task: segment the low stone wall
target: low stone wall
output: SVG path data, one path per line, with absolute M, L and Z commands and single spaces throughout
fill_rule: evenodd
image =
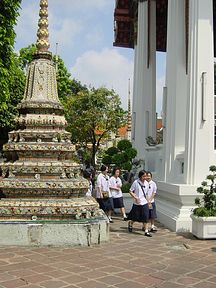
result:
M 91 221 L 53 221 L 0 221 L 0 245 L 31 246 L 89 246 L 109 241 L 109 225 L 107 217 L 93 220 Z

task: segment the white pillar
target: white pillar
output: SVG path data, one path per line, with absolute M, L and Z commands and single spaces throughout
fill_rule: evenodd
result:
M 184 6 L 186 2 L 181 0 L 168 0 L 168 17 L 167 66 L 167 96 L 165 140 L 165 181 L 158 181 L 158 187 L 157 208 L 159 220 L 174 231 L 191 231 L 191 210 L 195 207 L 194 200 L 197 195 L 196 191 L 197 187 L 205 178 L 208 173 L 209 166 L 215 163 L 214 138 L 214 79 L 213 30 L 213 0 L 189 0 L 189 15 L 188 38 L 189 42 L 188 49 L 188 75 L 185 74 L 186 69 L 185 44 L 185 23 Z M 177 167 L 178 162 L 181 162 L 180 171 Z
M 214 56 L 213 52 L 214 48 L 213 43 L 213 5 L 212 0 L 190 0 L 190 5 L 189 46 L 189 80 L 188 95 L 187 110 L 186 133 L 186 140 L 185 144 L 186 148 L 185 167 L 185 179 L 187 184 L 200 184 L 205 178 L 208 173 L 209 166 L 215 164 L 214 143 L 214 65 Z
M 167 94 L 166 105 L 166 117 L 164 133 L 164 163 L 165 181 L 173 183 L 183 183 L 184 179 L 183 175 L 182 158 L 181 158 L 185 148 L 185 130 L 186 118 L 187 84 L 188 77 L 186 73 L 186 56 L 185 33 L 185 1 L 179 0 L 168 0 L 168 12 L 167 35 L 167 56 L 166 79 Z
M 148 27 L 148 5 L 147 1 L 138 2 L 138 28 L 137 43 L 135 46 L 135 56 L 134 79 L 133 104 L 132 127 L 132 139 L 134 146 L 138 151 L 138 158 L 143 159 L 145 158 L 145 141 L 148 136 L 156 137 L 156 5 L 155 1 L 151 1 L 150 26 Z M 149 41 L 148 39 L 148 30 L 150 28 L 149 34 Z M 148 51 L 149 53 L 149 64 L 148 61 Z M 149 44 L 149 50 L 148 47 L 148 42 Z

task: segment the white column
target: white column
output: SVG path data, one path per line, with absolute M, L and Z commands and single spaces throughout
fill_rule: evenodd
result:
M 139 146 L 137 142 L 136 123 L 137 108 L 139 107 L 139 100 L 137 91 L 138 83 L 138 56 L 137 45 L 135 45 L 134 50 L 134 72 L 133 79 L 134 77 L 133 84 L 133 89 L 132 108 L 132 133 L 131 137 L 133 145 L 137 150 Z
M 194 200 L 197 195 L 196 188 L 205 178 L 208 173 L 209 166 L 215 163 L 214 138 L 214 84 L 213 80 L 214 76 L 213 33 L 213 0 L 189 0 L 189 19 L 188 38 L 189 42 L 188 51 L 188 75 L 186 75 L 185 38 L 185 11 L 184 6 L 186 2 L 182 0 L 168 0 L 168 24 L 167 59 L 167 99 L 165 131 L 165 181 L 158 181 L 158 187 L 157 208 L 159 221 L 175 231 L 191 231 L 191 210 L 195 207 Z M 181 164 L 178 169 L 178 163 Z
M 145 141 L 148 136 L 156 137 L 156 5 L 155 1 L 151 1 L 151 8 L 149 42 L 150 49 L 149 50 L 149 66 L 148 63 L 148 5 L 147 1 L 138 2 L 138 28 L 137 43 L 135 47 L 135 56 L 134 79 L 133 104 L 132 127 L 132 139 L 134 146 L 138 151 L 138 158 L 145 159 Z
M 172 183 L 183 183 L 184 179 L 183 174 L 183 161 L 182 159 L 185 147 L 185 134 L 187 87 L 188 77 L 186 73 L 186 61 L 185 28 L 185 1 L 181 0 L 168 0 L 168 12 L 167 35 L 167 56 L 166 79 L 167 94 L 166 97 L 166 117 L 164 133 L 164 157 L 165 155 L 164 163 L 165 181 Z
M 189 80 L 188 95 L 187 110 L 186 133 L 186 140 L 185 144 L 186 148 L 185 171 L 185 179 L 187 184 L 199 184 L 205 178 L 208 173 L 208 169 L 210 165 L 215 164 L 214 143 L 214 75 L 213 32 L 213 0 L 190 0 L 190 6 L 189 45 Z

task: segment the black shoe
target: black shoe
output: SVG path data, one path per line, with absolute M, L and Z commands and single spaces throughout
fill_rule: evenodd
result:
M 134 228 L 130 225 L 128 225 L 128 232 L 131 233 L 132 233 L 133 229 Z
M 155 228 L 151 228 L 150 231 L 151 232 L 155 233 L 156 231 L 157 233 L 157 229 Z
M 123 221 L 127 221 L 127 217 L 123 217 Z
M 113 223 L 113 221 L 111 217 L 109 215 L 108 217 L 109 223 Z
M 152 236 L 149 232 L 145 232 L 144 235 L 148 237 L 152 237 Z

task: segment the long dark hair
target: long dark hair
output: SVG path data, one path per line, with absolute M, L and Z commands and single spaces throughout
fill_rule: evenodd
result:
M 102 172 L 106 171 L 107 167 L 108 166 L 102 165 L 100 169 L 101 173 Z
M 114 167 L 112 173 L 112 175 L 115 175 L 115 173 L 118 169 L 119 170 L 121 174 L 121 169 L 118 167 Z
M 150 171 L 146 171 L 147 176 L 149 173 L 152 179 L 152 173 Z
M 146 174 L 146 171 L 144 170 L 140 170 L 142 171 L 139 171 L 138 175 L 139 179 L 145 174 Z

